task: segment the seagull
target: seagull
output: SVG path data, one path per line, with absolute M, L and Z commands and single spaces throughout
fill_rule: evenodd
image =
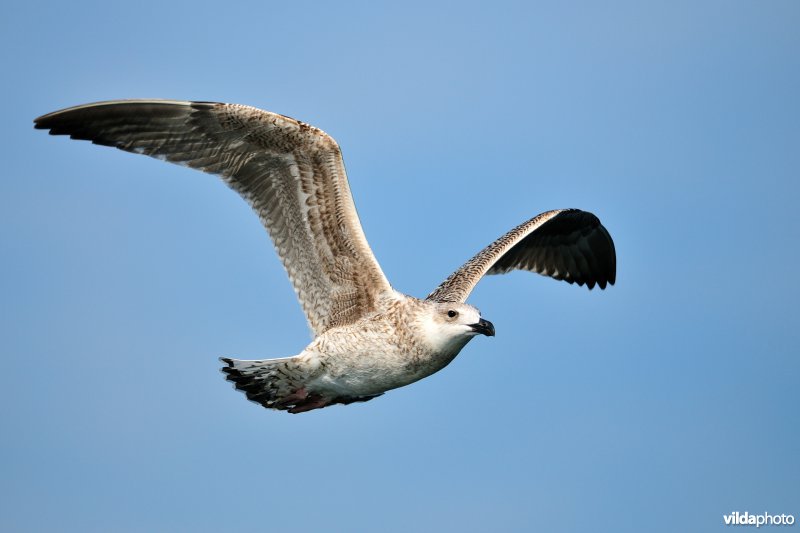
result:
M 369 247 L 350 192 L 340 148 L 334 139 L 319 129 L 286 116 L 243 105 L 195 101 L 149 100 L 117 100 L 80 105 L 44 115 L 34 120 L 36 129 L 156 158 L 217 175 L 247 201 L 265 227 L 286 270 L 315 338 L 297 356 L 258 360 L 221 359 L 226 378 L 251 401 L 270 409 L 300 413 L 337 404 L 361 403 L 431 375 L 448 365 L 476 335 L 495 336 L 495 326 L 465 301 L 483 276 L 523 269 L 590 289 L 615 284 L 616 254 L 610 234 L 594 214 L 573 208 L 546 211 L 515 227 L 475 255 L 422 300 L 393 290 Z

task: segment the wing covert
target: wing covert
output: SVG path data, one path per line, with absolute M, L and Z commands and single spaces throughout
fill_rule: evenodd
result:
M 335 326 L 347 324 L 376 309 L 382 295 L 392 290 L 365 238 L 351 195 L 340 150 L 336 142 L 321 130 L 288 117 L 241 105 L 218 103 L 159 100 L 122 100 L 83 105 L 48 114 L 34 120 L 36 129 L 50 129 L 50 134 L 63 135 L 150 156 L 218 175 L 250 204 L 267 230 L 294 287 L 312 330 L 317 334 Z
M 438 301 L 464 302 L 483 276 L 489 274 L 502 274 L 516 269 L 532 271 L 559 280 L 585 285 L 591 290 L 596 284 L 602 289 L 614 284 L 616 275 L 616 258 L 613 240 L 594 214 L 576 209 L 564 209 L 545 212 L 516 227 L 485 248 L 452 274 L 428 296 L 428 300 Z

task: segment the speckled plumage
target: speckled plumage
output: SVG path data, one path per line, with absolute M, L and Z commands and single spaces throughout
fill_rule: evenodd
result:
M 429 295 L 426 299 L 442 302 L 464 302 L 477 284 L 484 275 L 501 274 L 517 269 L 527 270 L 579 285 L 586 285 L 591 290 L 596 284 L 602 289 L 615 282 L 616 270 L 616 256 L 612 239 L 595 215 L 576 209 L 562 209 L 542 213 L 509 231 L 485 248 L 456 271 Z
M 493 325 L 481 318 L 477 309 L 464 303 L 481 276 L 523 269 L 581 285 L 604 287 L 615 282 L 616 262 L 613 240 L 594 214 L 574 209 L 546 212 L 511 230 L 458 269 L 423 301 L 393 290 L 368 246 L 353 203 L 339 147 L 332 138 L 317 128 L 285 116 L 242 105 L 202 102 L 155 100 L 129 100 L 94 103 L 62 110 L 35 119 L 36 128 L 169 161 L 219 176 L 251 205 L 268 232 L 285 267 L 315 338 L 300 354 L 287 358 L 246 361 L 224 358 L 226 376 L 252 400 L 270 408 L 297 413 L 330 405 L 365 401 L 428 376 L 446 366 L 476 334 L 494 335 Z

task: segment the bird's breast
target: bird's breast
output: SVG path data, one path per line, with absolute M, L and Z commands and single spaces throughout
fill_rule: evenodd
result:
M 408 330 L 399 331 L 390 323 L 377 323 L 373 320 L 332 329 L 322 334 L 310 344 L 306 352 L 319 359 L 318 384 L 342 394 L 371 395 L 410 384 L 441 370 L 455 358 L 467 341 L 433 349 Z

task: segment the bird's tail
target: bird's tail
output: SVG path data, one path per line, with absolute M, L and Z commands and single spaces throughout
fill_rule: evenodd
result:
M 334 404 L 348 404 L 356 402 L 364 402 L 381 395 L 382 393 L 367 395 L 324 395 L 319 392 L 309 388 L 308 384 L 314 375 L 314 365 L 301 356 L 285 358 L 260 360 L 239 360 L 227 358 L 220 358 L 227 365 L 221 369 L 226 375 L 226 379 L 234 384 L 235 388 L 245 393 L 248 399 L 270 409 L 283 410 L 293 413 L 300 413 Z
M 309 395 L 304 386 L 309 377 L 307 368 L 299 356 L 294 357 L 260 360 L 239 360 L 228 358 L 219 358 L 226 366 L 221 369 L 226 375 L 226 379 L 234 384 L 235 388 L 245 393 L 248 399 L 270 409 L 287 410 L 291 412 L 302 412 L 295 409 L 309 401 Z

